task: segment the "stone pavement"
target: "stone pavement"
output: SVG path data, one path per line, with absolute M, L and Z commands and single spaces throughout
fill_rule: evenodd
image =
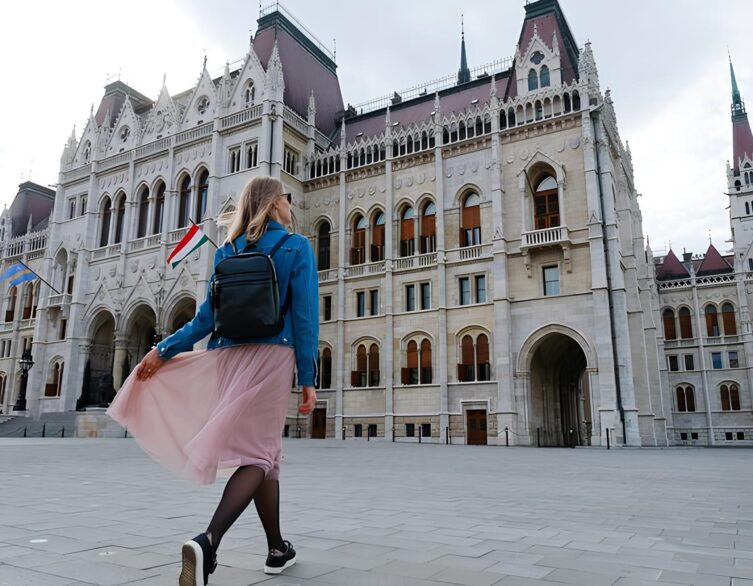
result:
M 276 579 L 262 574 L 266 546 L 253 504 L 224 537 L 212 586 L 269 585 L 505 585 L 553 584 L 602 585 L 689 584 L 701 586 L 753 586 L 753 451 L 742 449 L 549 449 L 399 444 L 377 442 L 285 439 L 282 472 L 282 532 L 298 550 L 298 563 Z M 173 476 L 146 457 L 132 439 L 0 439 L 0 586 L 61 586 L 79 584 L 156 586 L 177 584 L 180 544 L 205 528 L 222 491 L 223 483 L 201 488 Z

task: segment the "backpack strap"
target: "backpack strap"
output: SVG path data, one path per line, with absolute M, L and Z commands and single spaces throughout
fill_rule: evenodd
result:
M 274 255 L 277 251 L 292 235 L 292 233 L 286 233 L 275 245 L 270 251 L 269 255 L 267 256 L 273 257 Z

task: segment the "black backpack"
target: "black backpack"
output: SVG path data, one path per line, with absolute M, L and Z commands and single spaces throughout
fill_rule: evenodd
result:
M 292 234 L 287 233 L 275 245 L 268 254 L 246 251 L 256 245 L 256 242 L 248 243 L 239 254 L 234 242 L 231 243 L 235 254 L 220 261 L 215 268 L 215 274 L 212 286 L 212 298 L 214 321 L 214 337 L 220 336 L 234 340 L 247 340 L 257 338 L 265 338 L 276 335 L 283 329 L 284 317 L 290 303 L 290 287 L 287 293 L 284 305 L 280 307 L 280 296 L 276 271 L 272 258 L 277 251 Z

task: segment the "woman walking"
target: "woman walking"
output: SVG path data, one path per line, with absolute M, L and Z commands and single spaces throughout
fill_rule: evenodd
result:
M 226 485 L 219 504 L 205 531 L 183 545 L 179 586 L 204 586 L 217 565 L 216 553 L 224 534 L 253 500 L 266 535 L 269 552 L 263 571 L 275 575 L 295 563 L 296 554 L 291 543 L 282 539 L 279 524 L 279 474 L 282 435 L 295 366 L 304 397 L 298 412 L 309 415 L 317 401 L 314 387 L 318 349 L 318 281 L 312 249 L 306 237 L 288 233 L 284 226 L 292 224 L 291 195 L 284 193 L 281 182 L 271 177 L 256 177 L 243 190 L 225 242 L 216 252 L 213 266 L 245 249 L 272 255 L 283 313 L 283 325 L 279 334 L 259 339 L 250 331 L 248 339 L 221 337 L 215 330 L 212 294 L 216 273 L 212 276 L 207 296 L 193 320 L 162 341 L 147 354 L 121 388 L 107 412 L 131 432 L 143 449 L 157 461 L 199 484 L 214 483 L 219 468 L 235 468 Z M 211 333 L 207 350 L 192 351 L 193 345 Z

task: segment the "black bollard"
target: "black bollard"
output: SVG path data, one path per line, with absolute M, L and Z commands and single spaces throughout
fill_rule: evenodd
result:
M 42 433 L 42 438 L 46 437 L 46 423 L 43 424 Z
M 65 427 L 63 426 L 61 430 L 61 438 L 64 438 L 65 436 Z
M 541 447 L 540 436 L 540 428 L 537 428 L 537 447 Z
M 392 442 L 395 443 L 395 426 L 392 426 Z
M 505 430 L 506 442 L 506 447 L 509 447 L 509 430 L 506 426 Z
M 609 428 L 606 429 L 606 434 L 607 448 L 609 451 L 610 447 L 610 439 Z
M 27 427 L 25 426 L 24 428 L 23 437 L 26 438 L 27 436 Z
M 450 441 L 449 431 L 449 427 L 446 427 L 446 445 L 449 445 Z
M 420 424 L 419 423 L 418 432 L 419 432 L 418 434 L 419 444 L 422 443 L 422 428 Z
M 127 438 L 128 432 L 127 433 L 127 428 L 125 428 L 124 431 L 124 439 Z
M 342 440 L 345 440 L 346 438 L 346 426 L 343 425 L 342 430 Z

